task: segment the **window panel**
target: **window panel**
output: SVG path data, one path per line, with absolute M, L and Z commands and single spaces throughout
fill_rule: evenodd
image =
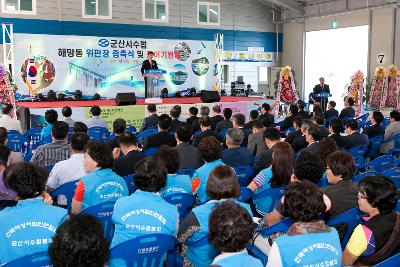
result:
M 166 18 L 166 12 L 165 1 L 156 1 L 156 19 L 165 20 Z
M 32 0 L 20 0 L 20 10 L 23 11 L 33 11 L 32 2 Z
M 101 16 L 107 16 L 111 15 L 109 13 L 109 0 L 98 0 L 98 15 Z
M 155 16 L 154 11 L 154 0 L 145 0 L 145 18 L 150 19 L 154 19 Z
M 208 21 L 207 16 L 208 18 L 208 6 L 206 5 L 201 4 L 200 6 L 199 4 L 199 22 L 202 22 L 207 23 Z
M 218 6 L 216 5 L 210 5 L 209 10 L 209 22 L 212 23 L 218 23 L 219 11 Z
M 19 7 L 18 0 L 6 0 L 5 3 L 5 9 L 9 11 L 19 11 Z
M 95 17 L 96 13 L 96 0 L 85 0 L 85 14 L 88 15 L 94 15 Z

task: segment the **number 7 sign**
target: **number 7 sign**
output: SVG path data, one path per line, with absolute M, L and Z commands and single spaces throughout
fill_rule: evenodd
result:
M 378 53 L 377 58 L 377 63 L 381 65 L 385 64 L 386 62 L 386 57 L 384 53 Z

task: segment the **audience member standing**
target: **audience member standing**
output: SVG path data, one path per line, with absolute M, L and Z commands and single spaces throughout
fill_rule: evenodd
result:
M 16 131 L 20 133 L 22 133 L 21 125 L 19 120 L 16 119 L 18 118 L 12 118 L 13 106 L 10 104 L 4 104 L 2 108 L 2 116 L 0 119 L 0 127 L 4 127 L 5 128 L 9 131 Z
M 147 107 L 147 109 L 149 116 L 144 119 L 141 126 L 139 131 L 141 131 L 145 130 L 149 128 L 156 127 L 158 122 L 158 118 L 156 105 L 154 104 L 149 104 Z
M 100 117 L 101 113 L 101 110 L 99 106 L 93 106 L 92 108 L 91 106 L 90 112 L 92 115 L 92 117 L 86 121 L 86 124 L 88 128 L 97 127 L 108 128 L 107 121 L 106 121 Z
M 62 110 L 62 114 L 64 117 L 64 122 L 66 122 L 69 126 L 69 128 L 72 128 L 74 125 L 75 121 L 71 119 L 72 111 L 71 107 L 67 106 L 65 108 L 64 106 Z
M 319 97 L 315 96 L 315 95 L 323 93 L 327 93 L 330 94 L 330 90 L 329 85 L 325 84 L 325 81 L 323 77 L 322 76 L 319 80 L 320 83 L 316 85 L 315 86 L 313 89 L 314 99 L 314 103 L 319 103 L 323 111 L 325 111 L 328 100 L 328 98 L 326 97 Z

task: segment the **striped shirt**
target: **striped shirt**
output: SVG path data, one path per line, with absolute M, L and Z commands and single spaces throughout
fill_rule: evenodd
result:
M 61 140 L 56 140 L 51 143 L 40 146 L 35 150 L 30 162 L 35 164 L 43 168 L 50 165 L 53 165 L 61 161 L 65 160 L 69 158 L 71 153 L 69 144 L 65 141 Z

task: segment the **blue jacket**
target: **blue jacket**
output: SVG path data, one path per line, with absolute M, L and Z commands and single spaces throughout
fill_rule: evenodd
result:
M 206 163 L 195 171 L 194 175 L 193 173 L 192 181 L 198 178 L 200 179 L 200 184 L 198 188 L 196 189 L 194 193 L 197 193 L 197 196 L 200 201 L 203 202 L 207 201 L 209 198 L 207 194 L 206 193 L 206 189 L 208 178 L 209 175 L 216 166 L 220 165 L 224 165 L 220 158 L 217 160 L 212 162 Z
M 184 193 L 192 195 L 192 190 L 190 177 L 187 175 L 168 174 L 166 186 L 162 189 L 160 190 L 160 194 L 162 197 L 170 195 L 176 193 Z
M 254 157 L 250 150 L 244 147 L 238 147 L 236 148 L 232 148 L 226 149 L 222 151 L 221 158 L 223 162 L 224 163 L 232 167 L 243 166 L 251 166 L 253 165 Z

